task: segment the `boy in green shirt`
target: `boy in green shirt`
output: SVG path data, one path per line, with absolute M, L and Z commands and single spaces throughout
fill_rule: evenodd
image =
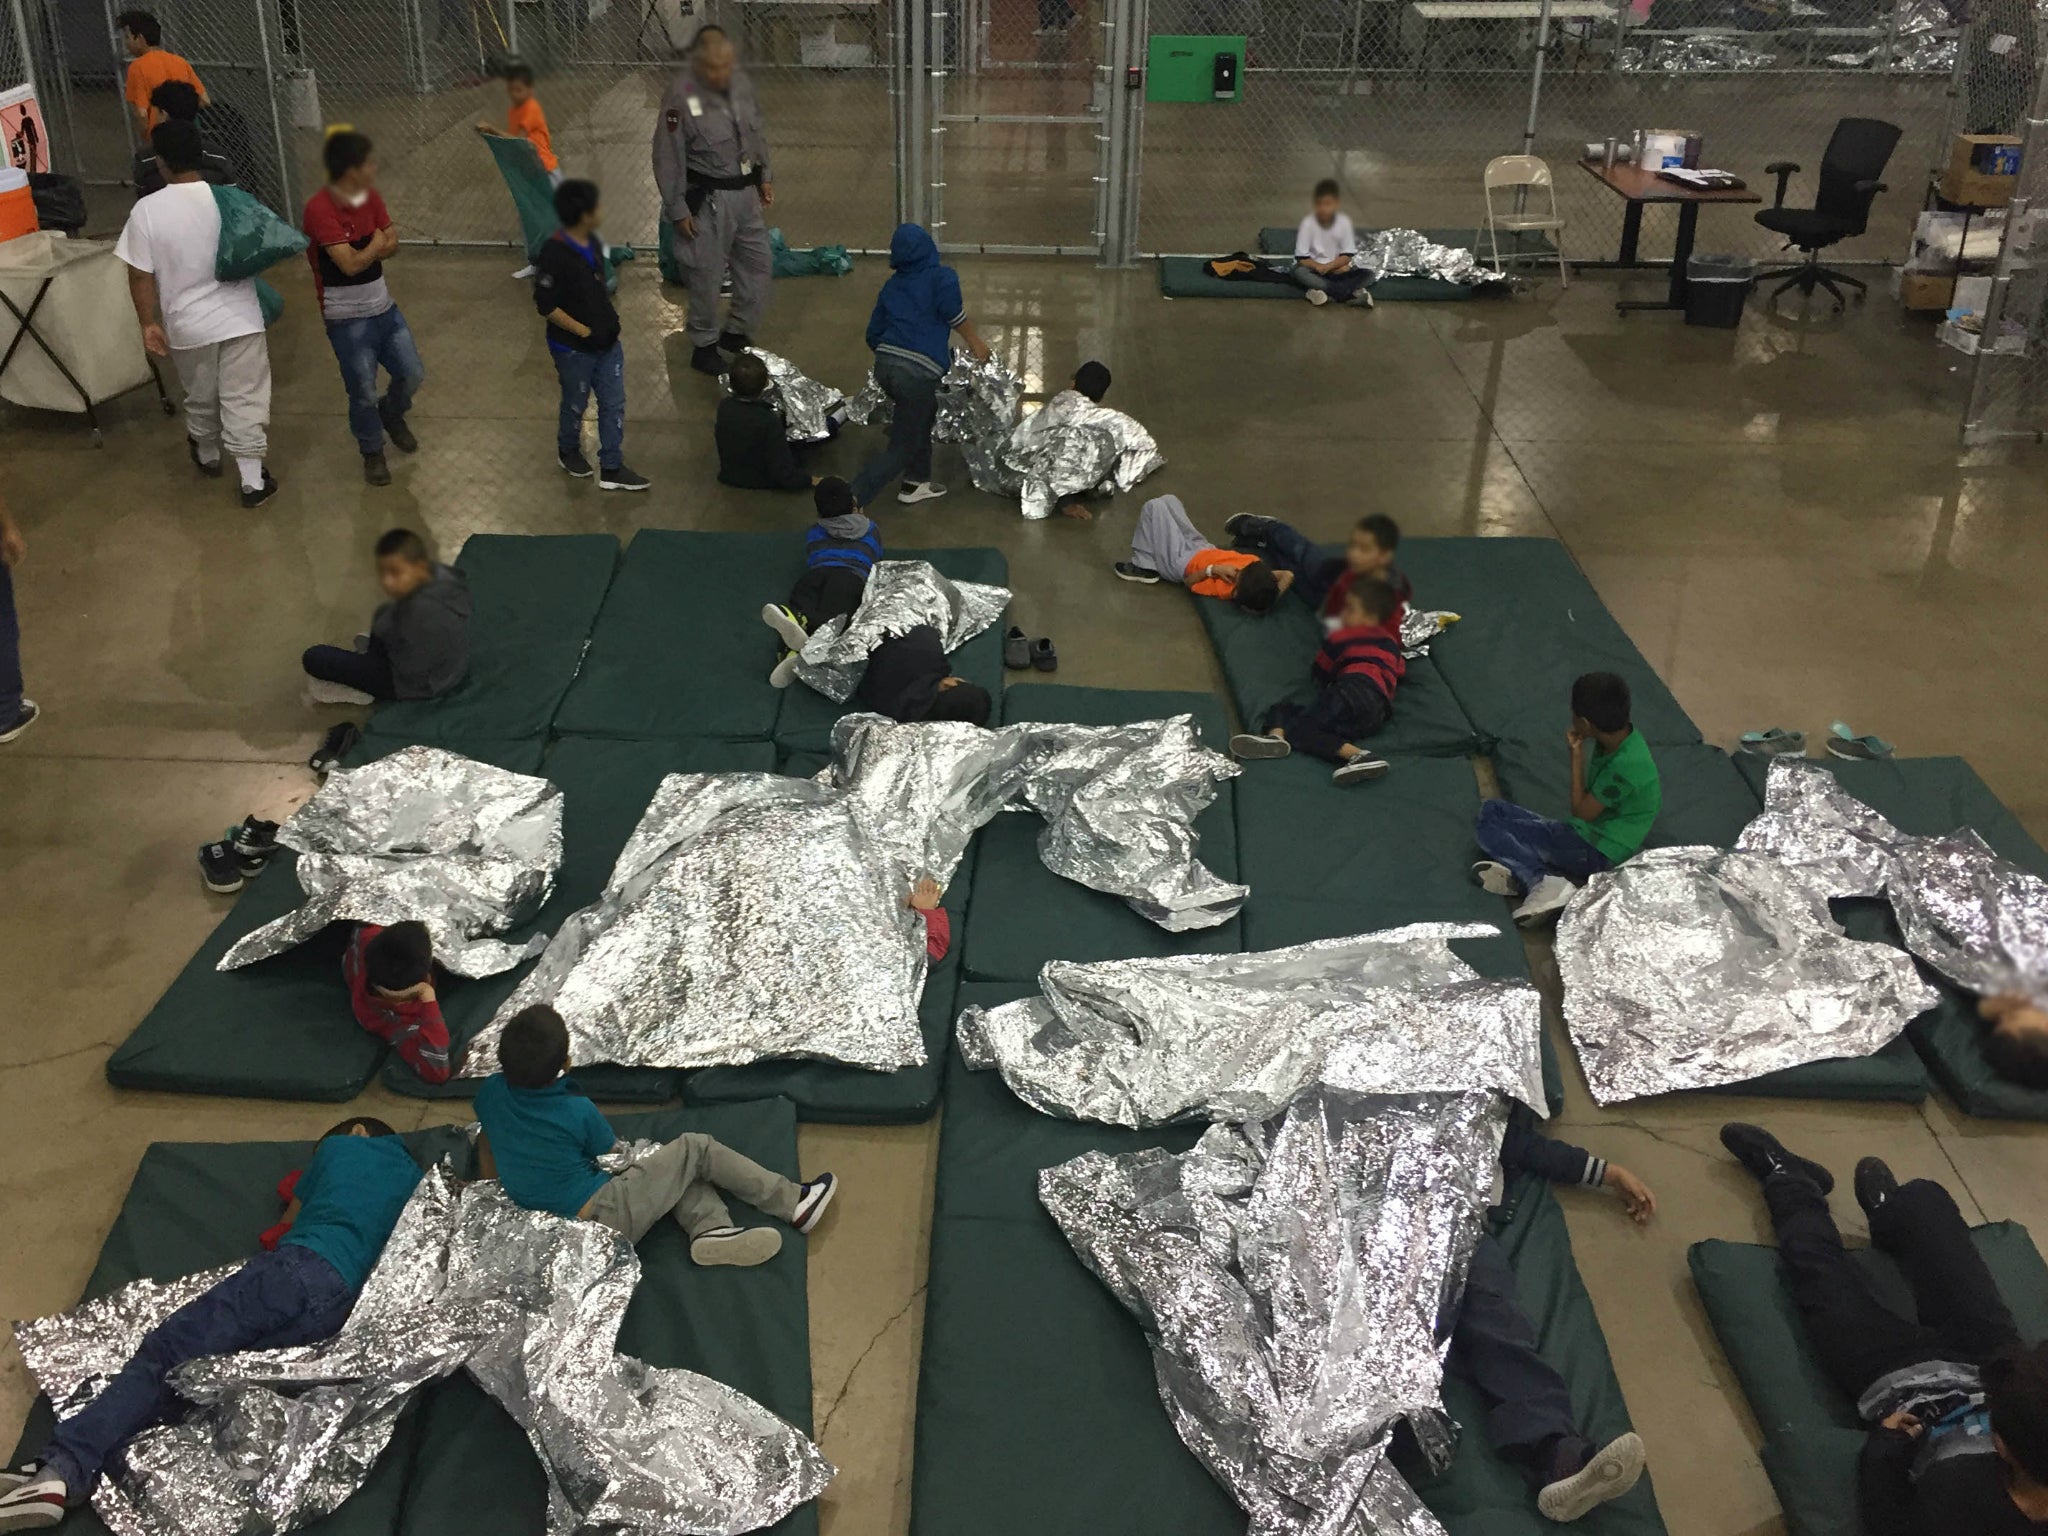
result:
M 1630 722 L 1630 694 L 1625 680 L 1613 673 L 1588 673 L 1574 681 L 1571 700 L 1570 820 L 1557 821 L 1500 798 L 1482 802 L 1475 837 L 1486 858 L 1473 865 L 1474 876 L 1489 893 L 1525 897 L 1513 914 L 1516 923 L 1527 927 L 1561 910 L 1584 880 L 1627 859 L 1641 848 L 1662 806 L 1660 776 L 1646 743 Z

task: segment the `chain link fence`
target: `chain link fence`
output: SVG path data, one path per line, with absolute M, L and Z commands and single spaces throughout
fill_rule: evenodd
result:
M 2036 98 L 2018 129 L 2024 141 L 2016 195 L 2007 211 L 2005 233 L 1982 322 L 1963 432 L 1966 445 L 1977 446 L 2014 438 L 2040 440 L 2048 435 L 2048 77 L 2042 77 Z M 2002 90 L 1995 99 L 2001 106 L 2006 98 Z

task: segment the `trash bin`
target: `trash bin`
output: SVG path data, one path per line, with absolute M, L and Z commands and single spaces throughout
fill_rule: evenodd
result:
M 1738 255 L 1694 254 L 1688 258 L 1685 318 L 1687 324 L 1720 328 L 1734 328 L 1738 326 L 1748 297 L 1755 283 L 1757 264 L 1753 258 Z

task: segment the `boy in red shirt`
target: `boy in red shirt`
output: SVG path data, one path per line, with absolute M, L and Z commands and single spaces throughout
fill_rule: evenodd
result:
M 348 393 L 350 426 L 362 454 L 365 482 L 379 487 L 392 481 L 384 450 L 386 440 L 408 454 L 418 447 L 405 419 L 424 375 L 414 338 L 387 288 L 382 264 L 398 252 L 398 242 L 389 213 L 374 186 L 377 169 L 368 137 L 344 128 L 329 134 L 322 154 L 330 181 L 306 202 L 302 221 L 326 327 Z M 376 379 L 381 365 L 390 381 L 380 399 Z
M 1239 760 L 1289 757 L 1294 748 L 1336 764 L 1331 781 L 1341 787 L 1386 775 L 1390 765 L 1355 742 L 1382 728 L 1390 717 L 1392 696 L 1406 669 L 1398 625 L 1403 602 L 1393 587 L 1376 577 L 1353 580 L 1343 599 L 1337 628 L 1328 634 L 1312 665 L 1318 692 L 1311 704 L 1278 703 L 1267 713 L 1262 734 L 1234 735 L 1229 749 Z
M 358 929 L 344 955 L 344 970 L 355 1018 L 366 1030 L 395 1047 L 402 1059 L 430 1086 L 447 1082 L 453 1070 L 453 1050 L 434 987 L 431 938 L 423 923 L 410 920 L 385 927 L 365 924 Z

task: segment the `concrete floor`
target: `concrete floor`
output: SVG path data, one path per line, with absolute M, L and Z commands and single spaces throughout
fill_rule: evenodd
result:
M 1161 300 L 1152 274 L 1013 260 L 964 265 L 970 310 L 999 351 L 1043 391 L 1091 354 L 1115 368 L 1115 402 L 1152 428 L 1170 460 L 1144 489 L 1178 493 L 1212 530 L 1233 510 L 1276 511 L 1332 536 L 1363 512 L 1391 512 L 1410 533 L 1559 536 L 1711 740 L 1772 723 L 1818 731 L 1842 717 L 1915 753 L 1965 754 L 2038 835 L 2048 836 L 2048 637 L 2037 617 L 2048 566 L 2041 459 L 1962 463 L 1954 446 L 1964 380 L 1925 330 L 1879 299 L 1844 319 L 1776 320 L 1753 308 L 1739 333 L 1688 330 L 1670 316 L 1615 317 L 1613 282 L 1588 280 L 1498 303 L 1319 312 L 1304 305 Z M 288 312 L 273 336 L 275 504 L 253 515 L 187 465 L 179 431 L 143 393 L 110 406 L 103 451 L 69 418 L 0 416 L 0 479 L 31 544 L 18 580 L 29 684 L 49 716 L 0 757 L 0 891 L 6 891 L 8 1004 L 0 1044 L 0 1115 L 11 1149 L 0 1178 L 10 1230 L 34 1233 L 0 1269 L 0 1316 L 31 1317 L 74 1301 L 147 1142 L 309 1136 L 333 1120 L 333 1107 L 148 1096 L 109 1089 L 101 1064 L 222 914 L 194 877 L 193 848 L 248 812 L 280 817 L 313 789 L 302 763 L 321 725 L 299 702 L 298 649 L 351 633 L 375 596 L 365 551 L 387 525 L 410 523 L 453 552 L 469 532 L 801 527 L 802 500 L 727 491 L 711 481 L 711 384 L 688 372 L 679 312 L 646 265 L 626 276 L 630 461 L 656 480 L 647 497 L 604 496 L 552 467 L 553 376 L 528 299 L 503 257 L 406 252 L 390 272 L 430 370 L 415 422 L 422 446 L 387 490 L 363 486 L 303 269 L 285 275 Z M 1577 1248 L 1676 1536 L 1779 1530 L 1749 1416 L 1706 1329 L 1682 1261 L 1691 1240 L 1762 1235 L 1759 1204 L 1714 1143 L 1720 1119 L 1753 1113 L 1838 1169 L 1877 1149 L 1905 1174 L 1943 1177 L 1972 1217 L 2017 1218 L 2048 1234 L 2043 1128 L 1963 1120 L 1938 1098 L 1920 1109 L 1699 1098 L 1595 1111 L 1573 1069 L 1565 1132 L 1646 1176 L 1663 1201 L 1657 1224 L 1639 1232 L 1600 1197 L 1564 1194 Z M 842 1474 L 822 1502 L 828 1536 L 904 1532 L 935 1125 L 901 1129 L 806 1128 L 803 1165 L 845 1177 L 843 1208 L 810 1251 L 817 1430 Z M 1019 624 L 1059 640 L 1063 683 L 1215 689 L 1221 681 L 1187 601 L 1113 580 L 1135 508 L 1127 498 L 1092 525 L 1030 522 L 974 491 L 942 448 L 951 499 L 883 517 L 894 542 L 999 544 L 1009 555 Z M 879 272 L 869 263 L 849 278 L 779 284 L 761 340 L 847 390 L 863 377 L 862 327 Z M 460 1112 L 372 1090 L 355 1107 L 408 1128 Z M 0 1439 L 10 1438 L 32 1389 L 10 1344 L 0 1359 Z M 858 432 L 826 453 L 828 467 L 849 470 L 871 439 Z

